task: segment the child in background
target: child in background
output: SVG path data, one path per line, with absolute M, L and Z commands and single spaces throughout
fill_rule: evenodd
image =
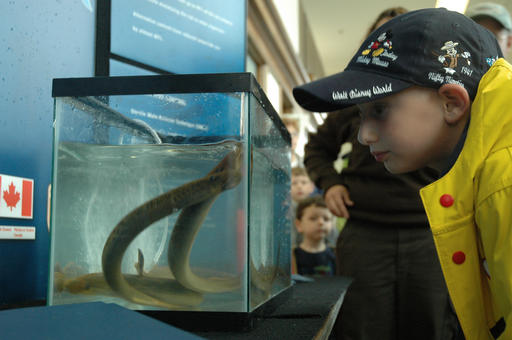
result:
M 287 129 L 290 134 L 291 138 L 291 166 L 294 167 L 302 166 L 303 162 L 302 158 L 297 152 L 297 144 L 299 139 L 300 129 L 299 121 L 297 119 L 285 117 L 286 118 L 282 118 L 283 123 Z
M 292 257 L 297 273 L 303 275 L 315 275 L 330 276 L 335 274 L 336 263 L 334 252 L 326 245 L 326 237 L 330 232 L 332 228 L 332 215 L 326 205 L 321 196 L 315 195 L 304 199 L 298 203 L 296 214 L 295 225 L 298 231 L 302 236 L 302 240 L 299 246 L 294 249 Z
M 309 177 L 304 167 L 293 167 L 291 171 L 291 196 L 293 204 L 296 206 L 297 202 L 309 196 L 314 192 L 315 188 L 314 184 Z
M 293 167 L 291 170 L 291 210 L 292 218 L 295 218 L 295 213 L 297 206 L 298 202 L 310 196 L 314 192 L 315 188 L 314 184 L 309 177 L 306 171 L 303 167 Z M 292 227 L 291 234 L 291 242 L 292 248 L 298 246 L 301 240 L 299 235 L 296 229 Z
M 298 202 L 316 193 L 316 188 L 313 182 L 310 178 L 305 168 L 301 167 L 293 167 L 291 171 L 291 197 L 292 201 L 291 206 L 291 211 L 293 215 L 293 218 L 295 218 L 294 214 L 297 208 Z M 292 228 L 291 233 L 291 242 L 292 248 L 298 246 L 302 240 L 301 235 L 297 232 L 296 228 Z M 327 243 L 330 245 L 335 245 L 338 234 L 338 230 L 333 227 L 327 236 Z M 336 219 L 333 215 L 333 224 L 335 223 Z
M 420 10 L 404 14 L 386 23 L 368 37 L 344 71 L 294 89 L 294 97 L 303 107 L 313 111 L 331 111 L 354 105 L 359 105 L 361 119 L 358 140 L 368 146 L 376 161 L 383 163 L 388 171 L 396 174 L 409 172 L 428 166 L 435 168 L 443 174 L 441 178 L 420 190 L 451 299 L 463 332 L 455 339 L 512 339 L 512 153 L 512 107 L 509 102 L 512 91 L 512 66 L 503 59 L 501 50 L 493 34 L 462 14 L 438 8 Z

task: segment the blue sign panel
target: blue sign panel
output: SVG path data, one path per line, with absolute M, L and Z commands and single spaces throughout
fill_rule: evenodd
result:
M 117 61 L 113 59 L 110 59 L 109 62 L 110 76 L 117 76 L 140 75 L 157 75 L 157 73 L 153 72 L 137 67 L 121 62 Z
M 246 0 L 225 0 L 221 1 L 197 0 L 112 0 L 111 17 L 111 52 L 120 56 L 144 64 L 174 73 L 208 73 L 241 72 L 245 71 L 246 33 Z

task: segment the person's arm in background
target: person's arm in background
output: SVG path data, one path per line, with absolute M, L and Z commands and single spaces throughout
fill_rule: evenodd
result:
M 326 119 L 322 125 L 318 127 L 317 132 L 309 134 L 308 141 L 305 147 L 305 151 L 304 164 L 310 177 L 318 188 L 324 191 L 324 198 L 329 209 L 335 216 L 349 218 L 347 206 L 352 206 L 353 202 L 350 199 L 349 192 L 343 181 L 343 177 L 335 169 L 333 163 L 337 158 L 342 144 L 347 141 L 351 131 L 353 117 L 358 114 L 355 109 L 349 108 L 353 111 L 352 115 L 345 111 L 343 113 L 339 111 L 329 113 Z

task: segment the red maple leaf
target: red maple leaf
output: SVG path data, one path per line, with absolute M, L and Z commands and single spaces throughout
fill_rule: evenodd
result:
M 15 191 L 16 187 L 14 185 L 12 181 L 11 183 L 8 188 L 9 188 L 9 191 L 5 190 L 3 192 L 3 197 L 8 206 L 11 210 L 16 207 L 17 204 L 20 200 L 20 193 Z

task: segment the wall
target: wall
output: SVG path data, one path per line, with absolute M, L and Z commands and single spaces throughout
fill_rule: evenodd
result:
M 95 5 L 95 0 L 47 0 L 43 1 L 23 0 L 5 0 L 0 3 L 1 22 L 0 22 L 0 173 L 35 179 L 34 190 L 33 220 L 21 220 L 0 218 L 0 225 L 36 226 L 36 240 L 0 240 L 0 305 L 13 304 L 46 299 L 49 250 L 49 234 L 46 221 L 47 201 L 47 191 L 51 178 L 53 103 L 51 95 L 52 78 L 93 76 Z
M 326 75 L 325 74 L 321 59 L 313 37 L 309 23 L 306 16 L 304 12 L 304 8 L 300 6 L 299 16 L 300 38 L 300 49 L 299 54 L 304 66 L 309 74 L 312 80 L 320 78 Z

